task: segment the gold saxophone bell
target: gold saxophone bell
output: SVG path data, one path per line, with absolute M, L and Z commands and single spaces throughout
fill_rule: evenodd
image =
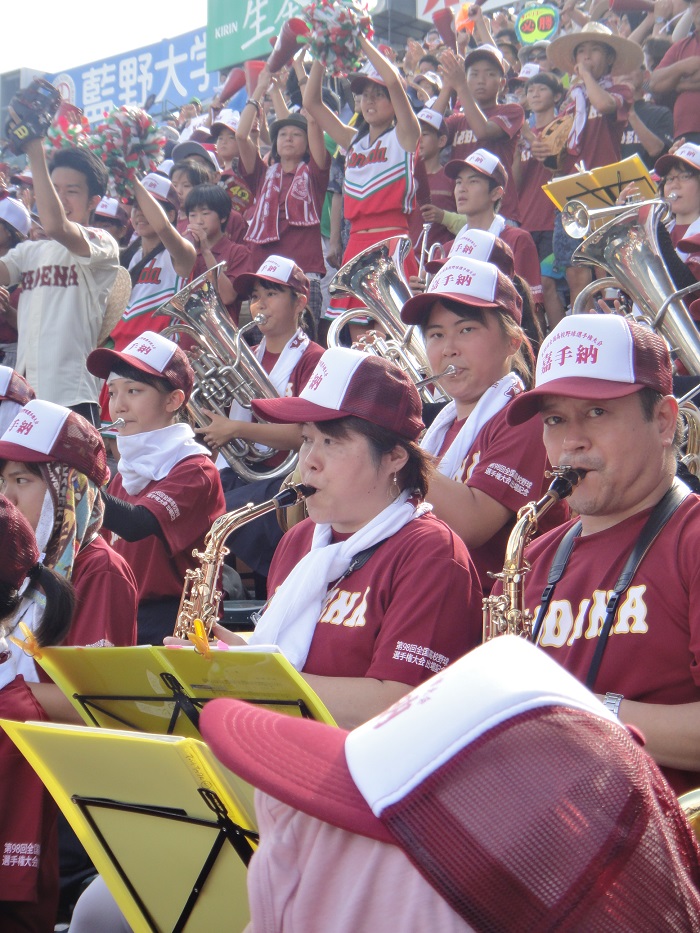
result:
M 430 391 L 425 380 L 431 369 L 423 342 L 417 329 L 402 322 L 400 316 L 401 308 L 412 296 L 404 271 L 405 261 L 412 247 L 409 237 L 403 235 L 388 238 L 363 251 L 343 266 L 334 277 L 329 288 L 331 294 L 342 293 L 358 298 L 366 308 L 369 316 L 376 320 L 386 335 L 374 334 L 371 341 L 366 341 L 358 348 L 382 357 L 404 371 L 415 384 L 423 383 L 419 391 L 424 403 L 450 401 L 450 396 L 440 387 Z M 340 331 L 361 312 L 355 309 L 347 311 L 333 321 L 329 329 L 327 341 L 329 347 L 340 347 Z
M 194 341 L 197 350 L 189 358 L 195 373 L 195 386 L 187 405 L 191 417 L 203 427 L 209 422 L 204 410 L 212 410 L 225 418 L 234 401 L 249 411 L 253 399 L 276 398 L 278 394 L 253 352 L 243 338 L 243 334 L 257 323 L 257 318 L 240 329 L 231 321 L 216 288 L 217 275 L 226 267 L 224 262 L 208 271 L 184 288 L 158 309 L 157 314 L 175 319 L 176 323 L 162 331 L 164 336 L 186 335 Z M 219 449 L 229 466 L 246 482 L 285 477 L 295 467 L 297 459 L 297 452 L 290 452 L 280 465 L 265 470 L 265 461 L 278 452 L 269 448 L 260 448 L 253 443 L 235 437 Z
M 524 604 L 524 581 L 530 566 L 524 558 L 525 548 L 537 530 L 541 518 L 559 501 L 569 496 L 584 474 L 569 466 L 559 466 L 546 473 L 546 477 L 554 477 L 545 495 L 540 500 L 528 503 L 519 510 L 516 523 L 511 532 L 507 544 L 503 570 L 499 573 L 488 572 L 490 576 L 503 582 L 503 592 L 499 595 L 491 595 L 483 599 L 483 642 L 506 633 L 528 638 L 532 636 L 533 615 Z
M 229 551 L 224 544 L 234 530 L 273 510 L 285 509 L 305 500 L 316 491 L 313 487 L 301 484 L 289 486 L 270 499 L 257 505 L 251 503 L 239 509 L 222 515 L 216 519 L 206 536 L 203 551 L 194 550 L 193 555 L 200 563 L 199 567 L 187 571 L 173 636 L 185 640 L 190 633 L 196 634 L 196 622 L 200 622 L 208 639 L 214 624 L 218 621 L 222 592 L 217 588 L 222 564 Z

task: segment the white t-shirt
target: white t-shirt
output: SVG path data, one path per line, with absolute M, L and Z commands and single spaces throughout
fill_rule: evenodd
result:
M 91 251 L 88 257 L 74 255 L 55 240 L 26 241 L 13 248 L 2 260 L 8 271 L 10 284 L 22 284 L 18 307 L 18 356 L 16 369 L 33 387 L 38 398 L 66 406 L 98 401 L 99 381 L 86 370 L 86 357 L 95 348 L 105 311 L 107 298 L 118 268 L 118 245 L 110 235 L 99 228 L 81 228 Z

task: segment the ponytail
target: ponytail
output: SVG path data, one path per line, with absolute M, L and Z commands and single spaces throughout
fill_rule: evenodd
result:
M 46 604 L 40 624 L 35 634 L 39 646 L 57 645 L 63 642 L 71 626 L 75 603 L 75 591 L 71 583 L 53 569 L 38 562 L 29 572 L 29 577 L 32 583 L 41 587 L 46 595 Z

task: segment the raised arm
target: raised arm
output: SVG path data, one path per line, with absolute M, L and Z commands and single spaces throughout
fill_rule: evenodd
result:
M 505 134 L 501 126 L 487 118 L 475 100 L 469 88 L 465 71 L 460 60 L 449 50 L 442 53 L 440 58 L 442 71 L 446 84 L 457 92 L 460 101 L 469 126 L 478 140 L 499 138 Z M 444 84 L 441 94 L 446 90 Z M 437 109 L 437 103 L 433 109 Z
M 401 147 L 408 152 L 415 152 L 420 138 L 420 125 L 406 93 L 402 80 L 395 66 L 368 40 L 361 36 L 360 45 L 370 62 L 386 83 L 387 88 L 396 117 L 396 134 Z
M 261 122 L 261 130 L 263 121 L 262 110 L 262 101 L 270 85 L 272 78 L 269 70 L 266 65 L 260 73 L 256 87 L 248 101 L 242 110 L 236 134 L 240 157 L 246 172 L 251 174 L 254 170 L 258 149 L 252 141 L 250 133 L 256 116 L 260 114 Z
M 37 209 L 41 224 L 48 238 L 57 241 L 76 256 L 86 257 L 90 256 L 90 247 L 81 226 L 67 218 L 65 211 L 50 177 L 44 151 L 43 140 L 38 138 L 28 142 L 24 150 L 28 158 L 32 176 Z M 101 198 L 96 195 L 90 199 L 90 211 L 94 210 Z M 4 284 L 1 279 L 0 284 Z
M 169 219 L 160 205 L 144 187 L 140 181 L 136 179 L 133 186 L 134 194 L 139 208 L 152 228 L 156 233 L 171 257 L 175 271 L 179 276 L 186 277 L 190 275 L 196 259 L 196 251 L 193 244 L 180 235 Z
M 313 61 L 306 85 L 302 87 L 303 97 L 303 105 L 309 117 L 316 121 L 321 130 L 329 134 L 334 141 L 344 149 L 348 149 L 356 133 L 354 128 L 346 125 L 322 102 L 322 84 L 324 69 L 320 61 Z

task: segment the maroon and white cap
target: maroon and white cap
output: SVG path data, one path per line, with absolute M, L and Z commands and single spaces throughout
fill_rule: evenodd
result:
M 235 134 L 237 130 L 240 117 L 240 112 L 229 109 L 222 109 L 216 120 L 211 127 L 211 135 L 212 141 L 216 141 L 219 134 L 223 129 L 227 129 Z
M 700 172 L 700 145 L 692 143 L 685 143 L 672 154 L 665 155 L 658 159 L 654 167 L 655 172 L 661 176 L 666 175 L 674 165 L 679 161 L 684 163 L 696 171 Z
M 648 387 L 666 396 L 673 393 L 672 366 L 669 352 L 663 339 L 648 328 L 631 322 L 616 314 L 582 314 L 567 316 L 554 328 L 541 345 L 537 361 L 535 388 L 521 395 L 508 406 L 507 421 L 513 425 L 522 423 L 537 414 L 542 396 L 551 395 L 582 399 L 603 399 L 624 397 Z
M 99 486 L 103 485 L 110 477 L 104 444 L 100 434 L 86 419 L 67 408 L 44 400 L 34 399 L 26 404 L 19 412 L 0 439 L 0 459 L 36 463 L 60 462 L 65 463 L 84 474 Z
M 303 294 L 308 301 L 310 289 L 309 279 L 298 265 L 288 258 L 273 254 L 268 257 L 255 273 L 245 273 L 237 276 L 233 283 L 234 288 L 238 295 L 244 298 L 248 296 L 258 280 L 271 282 L 289 287 L 295 292 Z
M 495 180 L 498 184 L 505 188 L 507 184 L 507 172 L 497 156 L 485 149 L 481 148 L 476 150 L 462 160 L 450 160 L 445 167 L 445 174 L 455 180 L 463 169 L 469 168 Z
M 370 82 L 386 87 L 386 82 L 377 70 L 373 66 L 368 64 L 361 72 L 356 74 L 350 78 L 350 87 L 352 92 L 356 94 L 361 94 L 366 84 Z
M 215 171 L 220 171 L 220 167 L 217 160 L 215 144 L 212 142 L 198 142 L 192 139 L 187 140 L 178 144 L 172 149 L 171 157 L 176 163 L 194 157 L 199 157 L 205 159 Z
M 502 53 L 497 47 L 490 44 L 483 44 L 470 51 L 465 58 L 465 69 L 467 69 L 478 60 L 489 59 L 495 62 L 501 69 L 504 75 L 508 72 L 508 66 Z
M 541 70 L 540 66 L 534 63 L 528 63 L 522 66 L 521 70 L 510 79 L 513 82 L 520 82 L 525 83 L 531 78 L 539 74 Z
M 156 199 L 180 211 L 181 202 L 176 190 L 168 178 L 155 172 L 146 175 L 142 181 L 143 187 Z
M 430 126 L 440 135 L 446 132 L 446 125 L 443 116 L 436 111 L 429 108 L 424 108 L 417 113 L 417 119 L 421 122 Z
M 668 929 L 668 911 L 678 929 L 689 929 L 700 905 L 697 845 L 674 796 L 652 760 L 617 719 L 567 671 L 533 645 L 512 635 L 486 642 L 422 684 L 385 711 L 351 732 L 224 698 L 206 704 L 199 722 L 203 737 L 226 767 L 270 796 L 329 825 L 401 848 L 420 872 L 462 918 L 478 930 L 608 930 L 611 918 L 625 917 L 625 929 Z
M 129 222 L 129 216 L 125 208 L 118 199 L 109 197 L 103 197 L 95 210 L 95 215 L 98 216 L 111 219 L 121 224 L 125 224 Z
M 105 380 L 115 369 L 115 364 L 125 362 L 141 371 L 167 380 L 174 389 L 181 389 L 185 394 L 185 400 L 189 400 L 194 384 L 194 373 L 185 353 L 180 346 L 158 333 L 145 331 L 121 351 L 102 348 L 92 351 L 87 358 L 87 369 L 96 376 Z
M 14 229 L 21 239 L 25 239 L 28 237 L 32 224 L 31 216 L 24 204 L 13 198 L 7 197 L 0 200 L 0 220 L 8 224 Z
M 467 256 L 461 255 L 449 257 L 432 279 L 425 293 L 414 296 L 405 303 L 401 312 L 401 320 L 408 324 L 421 324 L 434 304 L 442 299 L 456 301 L 469 307 L 488 308 L 499 308 L 520 324 L 522 320 L 522 301 L 512 282 L 493 264 L 473 259 Z
M 0 562 L 0 580 L 15 590 L 19 589 L 32 568 L 39 562 L 40 554 L 33 529 L 19 509 L 4 496 L 0 495 L 0 539 L 3 543 L 3 556 Z
M 455 238 L 450 249 L 448 257 L 441 259 L 436 259 L 426 262 L 426 269 L 431 274 L 438 272 L 450 257 L 462 256 L 493 264 L 511 280 L 514 273 L 514 257 L 511 249 L 504 241 L 491 232 L 464 227 Z
M 11 184 L 16 184 L 29 186 L 33 186 L 33 176 L 32 172 L 28 167 L 19 172 L 11 175 L 10 180 Z
M 356 416 L 411 440 L 417 439 L 423 429 L 421 402 L 415 386 L 406 373 L 380 357 L 345 348 L 331 348 L 324 353 L 304 388 L 298 397 L 253 400 L 252 405 L 254 413 L 269 422 L 283 423 L 324 422 L 350 416 Z
M 0 401 L 7 400 L 15 402 L 21 405 L 25 405 L 30 401 L 35 398 L 35 393 L 33 389 L 25 379 L 10 367 L 0 365 Z

